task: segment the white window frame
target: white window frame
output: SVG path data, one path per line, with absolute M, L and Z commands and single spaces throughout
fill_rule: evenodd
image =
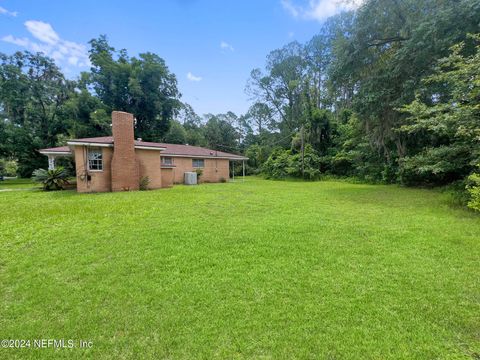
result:
M 92 148 L 88 147 L 87 150 L 87 162 L 88 170 L 94 172 L 102 172 L 103 170 L 103 153 L 102 148 Z M 93 168 L 93 170 L 91 166 L 92 162 L 97 162 L 97 167 L 100 167 L 98 168 Z M 101 155 L 100 156 L 96 158 L 91 158 L 91 153 L 92 155 L 97 154 Z
M 169 166 L 173 166 L 174 164 L 174 162 L 173 157 L 168 157 L 170 156 L 163 157 L 162 155 L 161 160 L 161 165 Z M 167 162 L 164 160 L 168 159 L 169 161 Z
M 195 168 L 204 168 L 205 166 L 205 159 L 200 159 L 192 158 L 192 167 Z M 195 162 L 201 162 L 202 165 L 201 166 L 195 165 Z

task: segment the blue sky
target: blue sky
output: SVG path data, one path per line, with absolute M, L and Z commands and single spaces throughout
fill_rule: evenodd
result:
M 75 77 L 80 71 L 88 69 L 88 40 L 106 33 L 112 46 L 118 49 L 125 48 L 131 56 L 148 51 L 156 53 L 164 59 L 172 72 L 176 74 L 183 101 L 190 103 L 198 114 L 233 111 L 239 115 L 247 110 L 250 102 L 244 90 L 251 69 L 264 66 L 266 56 L 270 51 L 294 40 L 305 42 L 317 33 L 324 19 L 353 4 L 338 4 L 338 0 L 270 0 L 218 1 L 214 0 L 112 1 L 0 0 L 0 52 L 10 54 L 18 50 L 42 51 L 53 57 L 68 77 Z

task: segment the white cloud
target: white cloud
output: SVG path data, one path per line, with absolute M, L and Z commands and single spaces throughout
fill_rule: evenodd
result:
M 295 18 L 299 18 L 311 20 L 323 21 L 329 17 L 346 10 L 352 10 L 357 8 L 362 4 L 364 0 L 309 0 L 308 5 L 306 6 L 298 5 L 292 2 L 292 0 L 281 0 L 282 7 Z
M 56 32 L 55 32 L 50 24 L 40 21 L 29 20 L 25 22 L 25 26 L 30 33 L 36 38 L 41 41 L 52 45 L 58 43 L 60 38 Z
M 299 11 L 298 7 L 292 4 L 290 0 L 281 0 L 281 3 L 284 9 L 288 12 L 294 17 L 297 18 L 299 15 Z
M 78 57 L 74 56 L 72 56 L 68 58 L 68 63 L 72 65 L 77 66 L 77 65 L 79 61 Z
M 30 43 L 30 40 L 27 38 L 17 38 L 11 35 L 7 35 L 2 38 L 3 41 L 16 45 L 23 47 L 28 47 Z
M 220 48 L 224 50 L 228 50 L 233 52 L 234 50 L 233 46 L 230 44 L 224 41 L 221 41 L 220 46 Z
M 188 72 L 187 74 L 187 78 L 188 80 L 198 82 L 202 80 L 202 77 L 193 75 L 191 72 Z
M 0 6 L 0 14 L 7 15 L 15 17 L 18 15 L 18 12 L 14 11 L 13 12 L 6 9 Z
M 27 49 L 34 52 L 41 52 L 52 58 L 61 66 L 89 67 L 90 63 L 87 49 L 85 45 L 62 39 L 55 31 L 50 24 L 40 21 L 30 20 L 23 23 L 32 36 L 39 41 L 33 41 L 27 37 L 19 38 L 12 35 L 6 35 L 1 40 Z

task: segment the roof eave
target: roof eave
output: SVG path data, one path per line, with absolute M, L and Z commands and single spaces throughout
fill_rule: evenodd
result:
M 136 149 L 151 150 L 163 151 L 167 148 L 163 147 L 146 146 L 140 145 L 135 145 L 135 147 Z
M 68 141 L 67 144 L 71 146 L 88 146 L 107 147 L 113 147 L 113 144 L 111 143 L 90 142 L 86 142 L 82 141 L 83 142 L 77 141 Z
M 54 151 L 42 150 L 37 151 L 41 154 L 46 155 L 72 155 L 72 152 L 68 151 Z

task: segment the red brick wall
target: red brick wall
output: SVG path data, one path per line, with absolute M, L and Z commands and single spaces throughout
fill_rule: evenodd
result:
M 87 171 L 88 166 L 86 161 L 87 157 L 87 146 L 74 146 L 74 152 L 76 167 L 77 192 L 107 192 L 111 191 L 111 161 L 113 153 L 113 149 L 109 147 L 103 147 L 95 148 L 102 151 L 103 165 L 103 171 Z M 89 181 L 86 175 L 90 176 Z
M 112 130 L 114 141 L 114 150 L 111 167 L 111 171 L 112 191 L 126 191 L 139 189 L 139 172 L 138 165 L 135 153 L 134 142 L 134 130 L 133 115 L 125 112 L 112 111 Z
M 214 159 L 204 158 L 204 164 L 203 173 L 200 178 L 200 182 L 219 182 L 222 178 L 228 181 L 229 177 L 229 160 L 225 159 Z M 185 157 L 172 157 L 175 167 L 173 168 L 174 176 L 173 183 L 184 183 L 184 173 L 187 172 L 195 171 L 192 165 L 192 158 Z M 167 157 L 169 155 L 164 155 Z
M 161 169 L 162 187 L 169 187 L 173 186 L 173 180 L 174 170 L 171 168 L 165 167 Z
M 140 178 L 148 176 L 150 181 L 148 185 L 148 189 L 156 189 L 162 187 L 162 170 L 160 164 L 160 151 L 154 150 L 136 149 L 135 151 L 139 166 L 139 172 Z

